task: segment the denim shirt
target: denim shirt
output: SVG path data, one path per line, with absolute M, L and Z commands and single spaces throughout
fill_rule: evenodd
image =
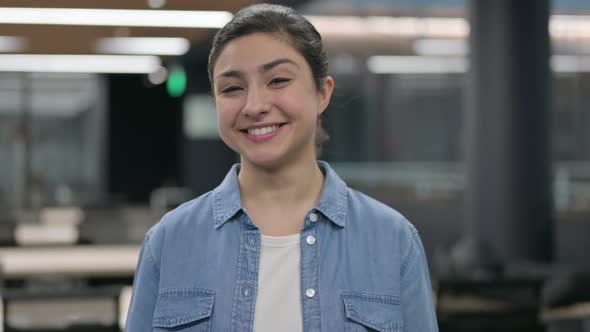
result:
M 425 332 L 438 331 L 432 297 L 431 285 L 424 250 L 416 229 L 400 214 L 391 208 L 361 193 L 349 188 L 326 163 L 320 161 L 319 165 L 326 176 L 319 203 L 306 214 L 301 236 L 301 261 L 300 266 L 303 331 L 356 331 Z M 134 332 L 155 331 L 223 331 L 244 332 L 253 330 L 255 302 L 257 293 L 260 252 L 260 231 L 242 207 L 237 176 L 239 165 L 234 165 L 224 180 L 216 189 L 182 205 L 169 213 L 147 233 L 143 243 L 135 276 L 133 293 L 126 324 L 126 331 Z

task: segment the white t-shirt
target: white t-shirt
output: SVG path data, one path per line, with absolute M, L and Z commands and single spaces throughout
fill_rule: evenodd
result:
M 277 331 L 288 332 L 302 332 L 302 312 L 300 278 L 300 233 L 295 235 L 276 237 L 261 235 L 261 249 L 259 267 L 258 291 L 255 308 L 254 325 L 254 332 L 273 332 Z

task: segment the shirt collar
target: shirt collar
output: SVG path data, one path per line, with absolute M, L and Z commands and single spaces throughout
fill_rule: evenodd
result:
M 341 227 L 345 226 L 347 207 L 347 187 L 345 183 L 329 165 L 327 162 L 322 161 L 318 161 L 318 165 L 324 174 L 325 178 L 320 200 L 315 209 L 321 212 L 321 213 L 335 224 Z
M 241 196 L 240 193 L 237 175 L 239 170 L 240 164 L 234 164 L 219 186 L 213 190 L 212 197 L 213 195 L 213 213 L 215 225 L 215 228 L 219 228 L 227 221 L 234 216 L 237 212 L 242 210 Z
M 324 174 L 325 178 L 320 200 L 314 209 L 318 211 L 335 224 L 341 227 L 345 226 L 347 199 L 347 188 L 344 182 L 329 165 L 326 161 L 318 161 L 318 165 Z M 219 228 L 239 212 L 243 211 L 238 181 L 239 164 L 234 164 L 220 185 L 212 191 L 213 201 L 213 212 L 215 228 Z

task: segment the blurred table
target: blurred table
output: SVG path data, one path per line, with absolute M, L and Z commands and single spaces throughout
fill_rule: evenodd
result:
M 553 308 L 546 308 L 541 313 L 541 319 L 547 327 L 547 332 L 590 332 L 590 302 L 581 302 L 572 305 Z
M 70 246 L 4 247 L 0 247 L 0 276 L 5 280 L 5 286 L 0 291 L 0 330 L 17 331 L 118 331 L 123 323 L 129 301 L 129 289 L 138 259 L 140 249 L 140 245 L 76 245 Z
M 540 290 L 543 280 L 533 279 L 505 278 L 479 279 L 452 278 L 442 278 L 438 280 L 437 300 L 436 305 L 440 331 L 445 332 L 469 332 L 473 331 L 484 332 L 539 332 L 541 328 L 538 316 Z
M 35 276 L 54 275 L 80 277 L 118 277 L 133 276 L 138 259 L 140 247 L 139 245 L 80 245 L 78 246 L 50 247 L 10 247 L 0 248 L 0 267 L 4 279 L 26 278 Z

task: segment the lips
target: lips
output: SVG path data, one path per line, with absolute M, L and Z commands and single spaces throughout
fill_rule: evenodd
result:
M 286 123 L 278 124 L 280 123 L 275 123 L 271 124 L 265 124 L 254 126 L 241 130 L 249 140 L 256 142 L 262 142 L 267 141 L 275 137 L 281 132 L 283 128 Z
M 279 125 L 270 125 L 270 126 L 255 128 L 251 128 L 247 129 L 247 134 L 252 135 L 259 136 L 269 134 L 279 129 Z

